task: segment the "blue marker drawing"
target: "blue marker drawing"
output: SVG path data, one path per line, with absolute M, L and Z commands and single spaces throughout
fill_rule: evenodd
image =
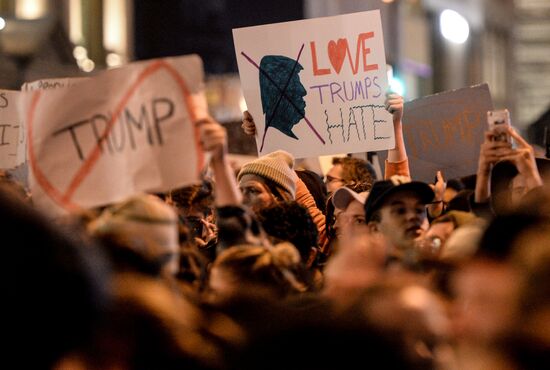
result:
M 300 56 L 304 48 L 303 44 L 296 60 L 284 56 L 270 55 L 264 56 L 259 65 L 243 52 L 240 53 L 260 71 L 259 79 L 263 113 L 265 116 L 265 126 L 260 151 L 260 153 L 263 149 L 268 128 L 273 127 L 277 129 L 284 134 L 295 139 L 299 139 L 292 131 L 294 126 L 304 119 L 309 126 L 323 144 L 326 142 L 315 129 L 305 115 L 305 110 L 306 104 L 304 97 L 308 94 L 301 82 L 298 74 L 303 68 L 299 61 Z

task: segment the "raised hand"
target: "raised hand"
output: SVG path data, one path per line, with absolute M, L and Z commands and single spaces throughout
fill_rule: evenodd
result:
M 388 112 L 392 114 L 395 140 L 395 148 L 388 150 L 388 162 L 392 162 L 394 163 L 401 162 L 407 159 L 407 155 L 403 136 L 402 121 L 404 109 L 404 100 L 402 96 L 392 92 L 386 93 L 385 107 Z M 410 176 L 410 172 L 407 164 L 407 168 L 405 172 L 398 174 Z
M 494 133 L 491 131 L 486 131 L 485 134 L 485 139 L 481 146 L 479 158 L 478 163 L 478 174 L 480 173 L 489 174 L 494 164 L 499 161 L 505 156 L 512 154 L 512 145 L 508 142 L 504 141 L 500 141 L 494 140 Z
M 428 210 L 430 217 L 434 218 L 440 216 L 444 210 L 444 206 L 443 199 L 446 188 L 446 183 L 444 179 L 441 171 L 437 171 L 436 176 L 436 181 L 434 185 L 430 185 L 434 191 L 435 196 L 433 203 L 429 205 Z
M 200 139 L 203 150 L 212 154 L 212 159 L 223 159 L 223 158 L 227 152 L 227 133 L 225 128 L 220 124 L 210 117 L 203 119 L 196 122 L 200 130 Z
M 243 112 L 243 120 L 241 126 L 246 135 L 256 135 L 257 132 L 254 120 L 250 113 L 247 110 Z
M 538 170 L 535 158 L 535 153 L 533 147 L 526 141 L 511 127 L 507 127 L 508 134 L 512 137 L 515 142 L 517 147 L 511 150 L 509 154 L 504 155 L 499 159 L 511 161 L 516 167 L 519 173 L 523 178 L 526 192 L 543 184 L 541 177 Z
M 392 114 L 393 118 L 393 122 L 396 123 L 401 122 L 403 117 L 404 105 L 404 101 L 403 97 L 395 93 L 389 92 L 386 94 L 385 107 L 388 112 Z

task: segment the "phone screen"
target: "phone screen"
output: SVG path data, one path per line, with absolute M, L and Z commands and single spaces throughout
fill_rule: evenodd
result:
M 510 126 L 510 118 L 508 110 L 505 109 L 503 110 L 487 111 L 487 117 L 488 127 L 491 132 L 492 130 L 493 141 L 502 141 L 512 143 L 511 138 L 506 129 L 507 126 Z

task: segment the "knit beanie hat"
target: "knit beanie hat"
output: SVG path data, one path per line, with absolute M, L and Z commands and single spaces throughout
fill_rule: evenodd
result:
M 285 189 L 295 200 L 297 175 L 294 171 L 294 157 L 289 153 L 283 150 L 279 150 L 263 156 L 255 160 L 244 165 L 236 178 L 239 180 L 246 174 L 253 174 L 270 180 Z
M 145 245 L 133 245 L 132 249 L 145 256 L 153 258 L 166 253 L 171 253 L 178 249 L 178 219 L 176 210 L 154 195 L 146 194 L 137 194 L 121 202 L 108 207 L 93 221 L 88 225 L 88 229 L 92 235 L 99 235 L 112 232 L 128 233 L 133 236 L 150 241 Z

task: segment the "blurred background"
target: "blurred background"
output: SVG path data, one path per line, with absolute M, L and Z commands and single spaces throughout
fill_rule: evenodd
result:
M 489 84 L 495 108 L 509 108 L 514 123 L 532 143 L 543 146 L 550 102 L 550 0 L 199 0 L 0 0 L 0 89 L 19 89 L 22 82 L 46 78 L 89 75 L 136 60 L 193 53 L 197 53 L 203 58 L 207 77 L 207 94 L 212 115 L 229 128 L 232 153 L 256 154 L 254 141 L 242 136 L 240 128 L 241 110 L 244 106 L 239 82 L 231 32 L 232 28 L 377 9 L 381 9 L 387 60 L 394 72 L 392 86 L 408 100 L 438 92 L 485 82 Z

